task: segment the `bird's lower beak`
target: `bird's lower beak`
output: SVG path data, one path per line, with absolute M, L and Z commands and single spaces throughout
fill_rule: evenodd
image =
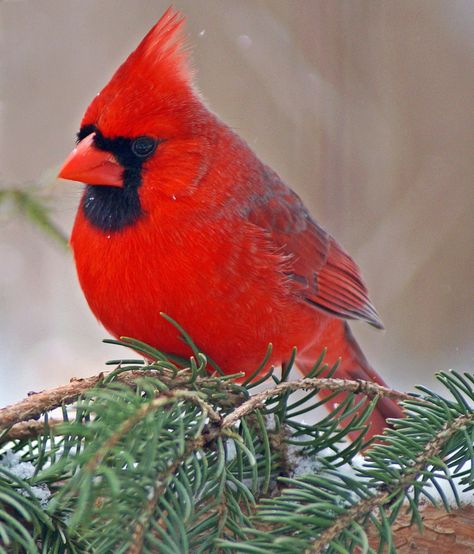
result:
M 98 149 L 93 142 L 95 133 L 92 133 L 84 138 L 70 154 L 65 161 L 58 174 L 59 178 L 77 181 L 92 185 L 106 185 L 119 187 L 123 187 L 123 168 L 115 159 L 111 153 Z

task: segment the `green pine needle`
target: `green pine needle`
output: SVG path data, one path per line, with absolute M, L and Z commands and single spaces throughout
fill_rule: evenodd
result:
M 4 433 L 0 456 L 18 456 L 18 465 L 33 468 L 28 477 L 20 477 L 0 463 L 0 552 L 63 552 L 105 554 L 112 552 L 149 553 L 310 553 L 324 551 L 330 553 L 374 552 L 382 548 L 395 553 L 391 527 L 402 509 L 409 511 L 413 524 L 421 525 L 420 504 L 424 498 L 451 509 L 442 481 L 448 482 L 456 499 L 461 491 L 473 489 L 474 381 L 471 375 L 441 372 L 437 378 L 446 391 L 442 395 L 421 387 L 403 403 L 407 415 L 385 433 L 384 442 L 372 446 L 365 454 L 365 464 L 354 465 L 356 455 L 363 446 L 366 423 L 377 400 L 349 393 L 336 409 L 313 423 L 301 421 L 332 398 L 318 399 L 314 394 L 317 386 L 301 383 L 307 391 L 302 398 L 294 396 L 298 387 L 286 382 L 287 370 L 280 381 L 270 371 L 266 376 L 267 385 L 277 382 L 275 394 L 264 397 L 252 392 L 253 383 L 238 385 L 226 376 L 207 373 L 207 359 L 180 327 L 180 331 L 194 353 L 187 365 L 131 338 L 110 342 L 131 347 L 152 361 L 121 360 L 117 368 L 71 406 L 62 408 L 63 423 L 45 421 L 43 434 L 8 442 Z M 47 487 L 51 494 L 47 507 L 41 506 L 34 487 Z M 314 366 L 311 379 L 336 371 L 323 366 L 323 355 Z M 380 544 L 369 545 L 367 531 L 375 528 Z M 347 442 L 348 433 L 359 435 L 353 443 Z M 265 367 L 264 362 L 254 374 L 256 378 Z M 347 463 L 355 466 L 349 473 Z

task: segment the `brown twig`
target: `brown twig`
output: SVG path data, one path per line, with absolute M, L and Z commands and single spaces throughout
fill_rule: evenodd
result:
M 22 421 L 33 419 L 60 406 L 70 404 L 76 400 L 87 391 L 101 384 L 107 376 L 103 373 L 82 379 L 73 379 L 66 385 L 33 394 L 23 400 L 0 409 L 0 429 L 6 429 Z M 285 392 L 304 389 L 320 389 L 360 393 L 370 396 L 385 396 L 399 400 L 406 400 L 413 399 L 412 396 L 370 382 L 358 380 L 336 379 L 302 379 L 298 381 L 288 381 L 255 395 L 249 400 L 240 406 L 225 419 L 225 426 L 231 426 L 243 416 L 250 412 L 273 396 L 277 396 Z M 147 375 L 156 376 L 170 385 L 175 389 L 185 383 L 189 376 L 186 370 L 180 372 L 177 376 L 147 369 L 143 371 L 127 371 L 116 376 L 115 380 L 132 386 L 137 378 Z M 211 418 L 216 415 L 210 413 Z M 208 379 L 202 379 L 203 383 Z
M 80 379 L 72 378 L 69 384 L 36 393 L 32 393 L 23 400 L 0 409 L 0 430 L 7 429 L 20 422 L 38 418 L 43 414 L 61 406 L 73 403 L 83 394 L 89 390 L 102 384 L 108 375 L 103 372 L 98 375 Z M 114 380 L 133 387 L 138 378 L 149 376 L 158 378 L 174 388 L 181 386 L 190 378 L 187 370 L 181 370 L 177 376 L 170 371 L 162 370 L 145 369 L 124 372 L 115 376 Z M 207 380 L 202 378 L 203 383 Z
M 56 435 L 55 427 L 65 422 L 62 420 L 48 419 L 48 421 L 40 420 L 41 421 L 33 420 L 29 420 L 15 424 L 9 431 L 0 437 L 0 444 L 14 440 L 23 440 L 37 437 L 46 433 L 44 432 L 51 432 Z
M 223 427 L 231 427 L 243 417 L 257 408 L 262 407 L 267 399 L 272 397 L 281 395 L 289 391 L 318 389 L 339 392 L 349 392 L 365 394 L 369 397 L 381 396 L 392 398 L 399 401 L 414 400 L 413 396 L 370 382 L 359 380 L 351 380 L 331 378 L 315 378 L 311 379 L 303 379 L 295 381 L 283 382 L 270 389 L 265 390 L 253 396 L 224 418 L 223 423 Z
M 82 379 L 73 379 L 69 384 L 52 389 L 33 394 L 21 401 L 6 407 L 0 410 L 0 429 L 4 429 L 10 427 L 19 422 L 37 418 L 43 413 L 50 411 L 64 404 L 69 404 L 75 401 L 82 394 L 86 391 L 98 385 L 104 379 L 104 373 L 98 374 L 100 375 Z
M 351 392 L 365 394 L 370 397 L 377 396 L 386 396 L 400 401 L 414 399 L 410 395 L 366 381 L 329 378 L 315 378 L 281 383 L 276 386 L 255 395 L 241 405 L 224 419 L 223 427 L 231 427 L 242 417 L 263 405 L 268 398 L 281 395 L 289 391 L 319 389 L 344 392 Z M 63 405 L 71 404 L 87 391 L 103 383 L 106 375 L 102 373 L 98 375 L 82 379 L 74 379 L 68 384 L 52 389 L 33 394 L 21 401 L 6 407 L 0 410 L 0 429 L 6 429 L 21 422 L 37 418 L 43 414 Z M 149 375 L 157 377 L 164 381 L 175 389 L 185 383 L 189 377 L 187 371 L 181 371 L 177 376 L 152 370 L 136 370 L 122 373 L 116 376 L 115 380 L 132 386 L 137 379 Z M 215 422 L 219 418 L 218 414 L 208 410 L 209 415 Z M 40 427 L 36 426 L 32 431 L 33 435 L 39 431 Z M 26 425 L 24 431 L 24 438 L 27 438 L 26 433 Z M 199 381 L 205 384 L 206 378 Z M 199 403 L 199 396 L 194 400 Z

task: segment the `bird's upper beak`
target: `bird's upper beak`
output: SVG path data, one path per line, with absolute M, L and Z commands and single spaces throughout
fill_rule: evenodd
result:
M 59 178 L 83 182 L 92 185 L 106 185 L 119 187 L 123 187 L 123 167 L 119 164 L 111 153 L 106 151 L 101 150 L 95 146 L 93 142 L 95 133 L 91 133 L 81 141 L 66 159 L 58 174 Z

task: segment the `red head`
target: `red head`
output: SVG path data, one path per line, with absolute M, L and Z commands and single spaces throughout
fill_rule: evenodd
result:
M 193 174 L 200 171 L 207 148 L 207 140 L 211 132 L 208 124 L 210 115 L 198 97 L 192 83 L 192 76 L 183 38 L 183 17 L 170 7 L 158 22 L 149 32 L 136 49 L 119 68 L 110 81 L 89 105 L 83 118 L 78 136 L 78 145 L 68 157 L 59 173 L 59 177 L 83 182 L 98 189 L 103 187 L 136 188 L 145 183 L 147 189 L 159 188 L 160 194 L 187 195 L 192 187 Z M 118 195 L 109 191 L 99 194 Z

